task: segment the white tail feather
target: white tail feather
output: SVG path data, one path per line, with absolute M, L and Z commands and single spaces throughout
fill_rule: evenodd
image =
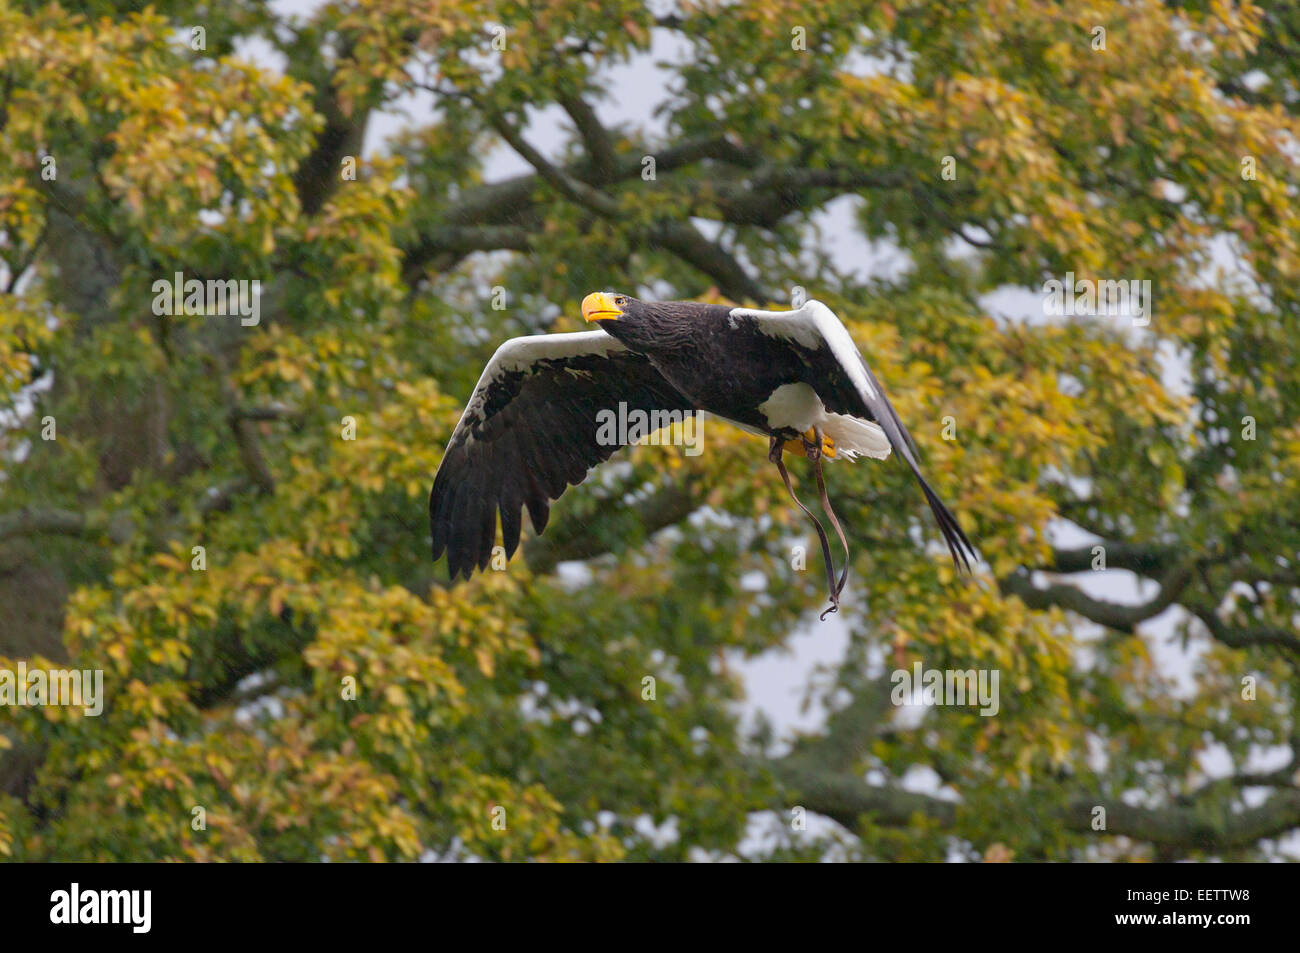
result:
M 877 424 L 846 415 L 827 413 L 821 425 L 824 434 L 834 441 L 836 457 L 852 460 L 861 455 L 884 460 L 891 453 L 891 446 L 883 430 Z

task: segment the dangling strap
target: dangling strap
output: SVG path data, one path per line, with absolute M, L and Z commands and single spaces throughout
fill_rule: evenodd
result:
M 829 500 L 822 470 L 822 461 L 820 455 L 814 461 L 814 469 L 818 485 L 821 505 L 837 534 L 842 545 L 844 553 L 844 560 L 842 572 L 838 581 L 833 587 L 832 601 L 837 607 L 839 597 L 846 583 L 849 569 L 850 552 L 845 534 Z M 817 429 L 816 436 L 820 443 L 821 433 Z
M 787 490 L 794 501 L 803 512 L 813 523 L 817 532 L 823 553 L 831 604 L 819 617 L 823 622 L 826 615 L 838 611 L 840 589 L 844 586 L 842 579 L 838 585 L 835 577 L 832 556 L 828 538 L 821 523 L 812 511 L 802 503 L 795 492 L 781 455 L 778 451 L 774 459 Z M 819 484 L 821 481 L 820 460 L 817 461 Z M 843 535 L 839 528 L 837 520 L 835 526 L 843 541 Z M 824 484 L 821 496 L 825 499 Z M 847 565 L 845 565 L 845 577 L 847 574 Z M 831 519 L 835 520 L 832 512 Z M 824 507 L 829 505 L 823 502 Z

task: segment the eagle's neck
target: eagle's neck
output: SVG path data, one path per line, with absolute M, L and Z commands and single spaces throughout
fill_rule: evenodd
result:
M 727 307 L 689 302 L 667 302 L 656 304 L 653 308 L 642 311 L 637 321 L 617 321 L 601 322 L 604 329 L 634 351 L 650 355 L 666 355 L 683 349 L 699 349 L 702 334 L 712 321 L 724 318 L 729 311 Z

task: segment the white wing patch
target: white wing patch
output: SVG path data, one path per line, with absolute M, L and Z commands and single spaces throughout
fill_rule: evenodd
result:
M 758 405 L 758 409 L 765 417 L 770 428 L 775 429 L 791 428 L 801 433 L 824 420 L 826 413 L 824 405 L 812 387 L 805 383 L 792 383 L 778 386 L 765 401 Z
M 607 356 L 610 352 L 626 350 L 625 346 L 615 338 L 601 330 L 581 332 L 531 335 L 512 338 L 500 345 L 485 369 L 479 385 L 500 373 L 525 370 L 538 361 L 589 355 Z
M 824 303 L 810 299 L 798 310 L 780 312 L 738 308 L 731 311 L 731 316 L 744 316 L 754 318 L 757 329 L 763 334 L 791 341 L 809 349 L 817 350 L 827 346 L 850 380 L 868 401 L 876 399 L 877 394 L 863 368 L 863 359 L 847 330 L 835 314 Z
M 602 330 L 580 332 L 531 335 L 509 339 L 500 345 L 486 366 L 449 442 L 450 447 L 468 420 L 481 419 L 487 390 L 494 382 L 509 373 L 524 372 L 539 362 L 586 355 L 607 356 L 611 353 L 626 350 L 625 345 Z M 571 373 L 582 373 L 574 369 L 569 369 Z M 467 435 L 467 440 L 473 441 L 472 435 Z
M 475 388 L 475 397 L 487 386 L 507 373 L 524 371 L 541 360 L 560 359 L 588 354 L 606 356 L 611 352 L 627 350 L 623 344 L 602 330 L 595 331 L 522 336 L 507 340 L 499 346 L 486 366 Z

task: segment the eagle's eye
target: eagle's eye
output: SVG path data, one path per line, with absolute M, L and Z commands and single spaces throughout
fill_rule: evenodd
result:
M 618 296 L 614 298 L 614 304 L 620 307 L 626 305 L 627 301 L 626 297 L 622 296 Z

